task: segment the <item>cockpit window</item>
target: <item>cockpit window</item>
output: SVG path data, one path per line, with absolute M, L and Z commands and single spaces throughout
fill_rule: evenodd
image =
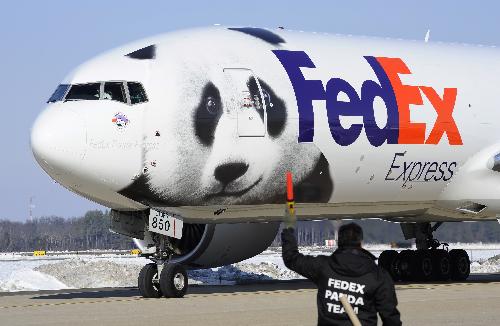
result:
M 103 99 L 106 100 L 113 100 L 125 103 L 127 102 L 124 86 L 123 82 L 107 82 L 104 84 Z
M 50 103 L 61 101 L 98 100 L 111 100 L 130 105 L 147 102 L 148 100 L 145 90 L 141 83 L 137 82 L 115 81 L 108 81 L 104 82 L 99 82 L 83 84 L 75 84 L 71 85 L 67 84 L 60 84 L 47 102 Z
M 72 85 L 70 90 L 67 95 L 65 99 L 66 101 L 79 100 L 100 100 L 100 83 L 90 83 L 88 84 L 82 84 Z
M 500 172 L 500 153 L 498 154 L 496 154 L 493 158 L 492 166 L 491 168 L 493 171 Z
M 147 98 L 144 89 L 140 83 L 134 82 L 127 82 L 128 86 L 131 103 L 131 104 L 135 104 L 145 102 L 147 102 Z
M 47 103 L 51 103 L 59 101 L 62 101 L 66 93 L 70 86 L 71 85 L 65 84 L 60 84 L 56 89 L 47 102 Z

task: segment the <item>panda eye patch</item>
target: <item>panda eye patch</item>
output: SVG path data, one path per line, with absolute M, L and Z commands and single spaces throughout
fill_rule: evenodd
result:
M 267 114 L 267 128 L 269 133 L 272 137 L 276 137 L 280 135 L 283 130 L 287 117 L 287 113 L 284 101 L 276 95 L 270 86 L 266 83 L 263 80 L 259 79 L 259 83 L 261 87 Z M 251 77 L 248 82 L 248 87 L 252 95 L 260 99 L 260 96 L 257 84 L 255 78 Z M 264 112 L 262 108 L 257 110 L 262 119 Z
M 264 113 L 260 98 L 261 98 L 257 83 L 255 78 L 254 77 L 250 77 L 250 78 L 247 82 L 247 86 L 250 92 L 251 96 L 253 100 L 253 107 L 257 110 L 263 122 L 264 119 Z
M 195 133 L 200 142 L 206 146 L 210 146 L 213 142 L 214 135 L 217 124 L 222 114 L 222 103 L 219 90 L 217 88 L 213 83 L 209 82 L 204 86 L 199 104 L 195 110 L 194 119 L 194 125 Z

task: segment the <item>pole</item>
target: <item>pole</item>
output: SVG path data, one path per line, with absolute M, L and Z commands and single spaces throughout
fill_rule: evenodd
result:
M 339 298 L 349 318 L 353 325 L 354 326 L 362 326 L 359 320 L 352 307 L 348 301 L 347 296 L 343 295 L 342 294 Z
M 32 222 L 33 220 L 33 213 L 32 211 L 34 207 L 33 202 L 33 196 L 30 196 L 29 203 L 29 222 Z

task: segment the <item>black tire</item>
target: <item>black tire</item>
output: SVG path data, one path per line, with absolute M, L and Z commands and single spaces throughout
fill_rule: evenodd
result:
M 413 281 L 417 279 L 417 274 L 416 276 L 418 270 L 416 266 L 416 262 L 418 259 L 416 252 L 412 250 L 405 250 L 400 252 L 399 257 L 399 269 L 401 280 L 406 282 Z
M 433 277 L 433 264 L 432 255 L 429 250 L 416 250 L 414 260 L 412 268 L 414 268 L 414 272 L 413 274 L 417 280 L 426 281 L 430 281 Z
M 401 252 L 399 252 L 394 259 L 391 264 L 390 269 L 390 274 L 392 277 L 394 281 L 400 281 L 402 280 L 401 273 L 401 267 L 400 269 L 401 261 Z
M 433 265 L 433 279 L 442 281 L 446 281 L 450 279 L 451 273 L 451 262 L 450 257 L 447 251 L 442 249 L 438 249 L 434 250 L 431 250 Z
M 380 255 L 378 259 L 378 266 L 379 266 L 387 271 L 395 281 L 399 280 L 399 276 L 397 270 L 394 265 L 396 263 L 398 255 L 398 252 L 394 250 L 384 250 Z
M 187 273 L 185 269 L 182 265 L 176 264 L 166 264 L 163 269 L 160 276 L 160 287 L 162 292 L 165 297 L 170 298 L 181 298 L 186 294 L 188 286 L 188 280 Z
M 140 294 L 145 298 L 160 298 L 162 295 L 159 284 L 153 282 L 153 278 L 157 278 L 157 265 L 153 263 L 144 266 L 141 270 L 138 277 L 138 286 Z
M 462 249 L 454 249 L 449 252 L 451 265 L 451 279 L 455 281 L 462 281 L 467 279 L 470 273 L 470 260 L 468 255 L 466 251 Z

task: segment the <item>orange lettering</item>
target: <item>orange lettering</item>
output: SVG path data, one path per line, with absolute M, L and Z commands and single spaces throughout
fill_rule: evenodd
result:
M 378 57 L 377 59 L 385 71 L 393 87 L 398 106 L 399 116 L 399 134 L 398 143 L 403 144 L 423 144 L 425 140 L 426 123 L 413 123 L 410 119 L 410 104 L 419 105 L 423 104 L 422 98 L 418 87 L 415 86 L 403 85 L 398 75 L 399 74 L 411 74 L 411 72 L 404 62 L 399 58 L 394 58 Z
M 450 145 L 461 145 L 463 144 L 460 133 L 452 115 L 456 100 L 457 92 L 457 88 L 444 88 L 442 100 L 437 93 L 432 87 L 420 86 L 420 88 L 431 103 L 438 115 L 433 128 L 425 143 L 428 144 L 438 144 L 444 133 L 446 133 Z

